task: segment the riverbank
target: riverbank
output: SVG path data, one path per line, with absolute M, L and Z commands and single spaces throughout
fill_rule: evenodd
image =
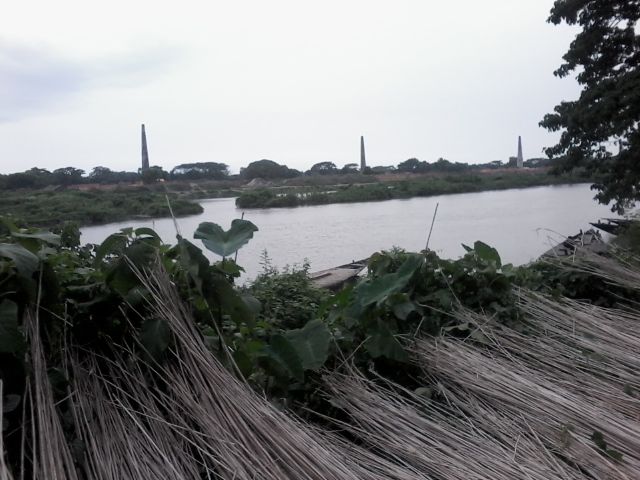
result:
M 181 216 L 197 214 L 203 211 L 202 206 L 181 196 L 174 192 L 163 192 L 141 187 L 103 190 L 21 191 L 5 191 L 0 196 L 0 215 L 9 216 L 19 222 L 38 227 L 54 227 L 66 222 L 74 222 L 81 225 L 96 225 L 133 219 L 167 217 L 171 215 L 167 202 L 167 195 L 171 203 L 171 208 L 175 216 Z
M 509 172 L 421 176 L 413 176 L 399 180 L 385 180 L 367 184 L 353 184 L 315 187 L 266 188 L 244 191 L 236 200 L 236 205 L 240 208 L 270 208 L 374 201 L 453 194 L 553 185 L 583 183 L 585 178 L 569 175 L 555 176 L 545 172 L 527 171 L 525 172 Z

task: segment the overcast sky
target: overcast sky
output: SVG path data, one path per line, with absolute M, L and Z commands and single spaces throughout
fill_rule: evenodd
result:
M 453 161 L 476 163 L 508 158 L 516 153 L 517 136 L 522 134 L 525 158 L 536 157 L 557 138 L 538 127 L 539 120 L 561 100 L 575 98 L 580 91 L 574 79 L 556 79 L 553 74 L 576 31 L 545 23 L 554 0 L 468 0 L 448 1 L 416 0 L 307 0 L 162 1 L 22 0 L 4 3 L 0 17 L 0 172 L 22 171 L 34 166 L 51 169 L 72 165 L 89 171 L 98 164 L 115 170 L 136 170 L 140 163 L 140 123 L 146 124 L 151 164 L 169 169 L 179 163 L 212 161 L 227 163 L 235 173 L 252 161 L 266 158 L 303 170 L 320 161 L 334 161 L 338 166 L 359 161 L 359 136 L 365 135 L 368 165 L 395 165 L 411 156 L 431 162 L 443 157 Z

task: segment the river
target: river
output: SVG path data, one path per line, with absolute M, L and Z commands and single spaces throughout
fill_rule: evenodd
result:
M 440 203 L 429 246 L 444 258 L 456 258 L 464 254 L 462 243 L 472 245 L 475 240 L 481 240 L 498 249 L 504 263 L 524 264 L 536 258 L 562 238 L 589 228 L 589 222 L 602 217 L 615 217 L 608 208 L 592 200 L 594 194 L 587 184 L 551 186 L 373 202 L 270 209 L 245 209 L 245 219 L 252 221 L 259 229 L 252 240 L 239 251 L 238 263 L 246 269 L 245 279 L 255 277 L 261 270 L 261 253 L 266 250 L 274 266 L 282 267 L 288 264 L 300 264 L 307 258 L 313 272 L 367 257 L 376 251 L 397 246 L 413 251 L 424 249 L 435 206 Z M 232 220 L 241 216 L 242 210 L 235 208 L 234 198 L 202 200 L 203 214 L 179 218 L 178 223 L 183 237 L 191 239 L 199 223 L 205 221 L 215 222 L 228 229 Z M 157 219 L 146 221 L 136 220 L 82 228 L 82 242 L 87 243 L 100 243 L 110 234 L 128 226 L 144 226 L 154 228 L 166 243 L 174 241 L 176 233 L 172 219 Z M 202 247 L 200 241 L 193 242 Z

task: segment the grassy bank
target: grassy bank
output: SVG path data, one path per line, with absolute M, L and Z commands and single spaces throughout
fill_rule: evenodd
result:
M 101 224 L 120 221 L 138 217 L 165 217 L 170 215 L 165 193 L 144 188 L 124 189 L 79 191 L 75 190 L 53 191 L 5 191 L 0 196 L 0 215 L 9 215 L 15 219 L 33 226 L 52 227 L 64 222 L 71 221 L 83 225 Z M 183 198 L 170 191 L 169 196 L 174 215 L 179 216 L 201 213 L 203 208 L 198 204 Z
M 236 205 L 241 208 L 267 208 L 356 202 L 377 201 L 402 198 L 423 197 L 438 195 L 486 191 L 583 182 L 589 180 L 576 176 L 553 176 L 543 172 L 510 173 L 505 172 L 497 174 L 462 174 L 411 178 L 399 181 L 386 181 L 363 185 L 353 184 L 314 188 L 264 189 L 260 189 L 244 192 L 236 199 Z

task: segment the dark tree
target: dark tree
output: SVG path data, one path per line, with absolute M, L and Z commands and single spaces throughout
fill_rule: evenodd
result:
M 308 174 L 317 175 L 323 175 L 336 174 L 340 172 L 333 162 L 320 162 L 313 165 L 307 172 Z
M 187 163 L 176 166 L 170 171 L 171 178 L 202 179 L 212 179 L 219 180 L 227 178 L 229 175 L 229 166 L 223 163 L 209 162 L 197 162 L 195 163 Z
M 242 178 L 249 180 L 256 178 L 270 179 L 283 178 L 290 178 L 299 175 L 299 171 L 290 169 L 286 165 L 281 165 L 271 160 L 264 159 L 250 163 L 246 168 L 241 169 L 240 174 Z
M 92 172 L 87 176 L 90 182 L 106 184 L 115 182 L 114 172 L 106 167 L 98 166 L 93 168 Z
M 428 170 L 428 163 L 424 161 L 421 161 L 416 158 L 411 158 L 398 164 L 397 169 L 400 172 L 406 172 L 415 173 L 424 172 Z
M 640 37 L 635 29 L 640 16 L 640 0 L 556 0 L 548 20 L 555 25 L 565 22 L 570 25 L 578 25 L 582 27 L 563 58 L 565 62 L 554 74 L 563 78 L 577 71 L 576 79 L 583 88 L 578 100 L 562 102 L 554 108 L 554 113 L 546 115 L 540 125 L 549 130 L 562 132 L 558 144 L 545 150 L 549 157 L 559 159 L 555 169 L 560 172 L 571 171 L 579 167 L 585 168 L 598 181 L 591 187 L 598 191 L 595 199 L 606 204 L 613 202 L 612 210 L 621 212 L 633 202 L 640 199 Z
M 53 180 L 55 184 L 62 185 L 68 185 L 82 183 L 83 180 L 84 170 L 79 169 L 72 167 L 65 167 L 53 171 Z
M 33 188 L 37 186 L 37 177 L 31 174 L 24 172 L 20 173 L 15 173 L 7 175 L 5 183 L 7 189 Z
M 355 163 L 349 163 L 345 165 L 340 169 L 340 173 L 345 174 L 355 174 L 359 173 L 359 165 Z
M 140 175 L 143 183 L 154 183 L 159 181 L 163 181 L 169 178 L 169 173 L 163 170 L 163 168 L 159 166 L 153 166 L 141 171 Z

